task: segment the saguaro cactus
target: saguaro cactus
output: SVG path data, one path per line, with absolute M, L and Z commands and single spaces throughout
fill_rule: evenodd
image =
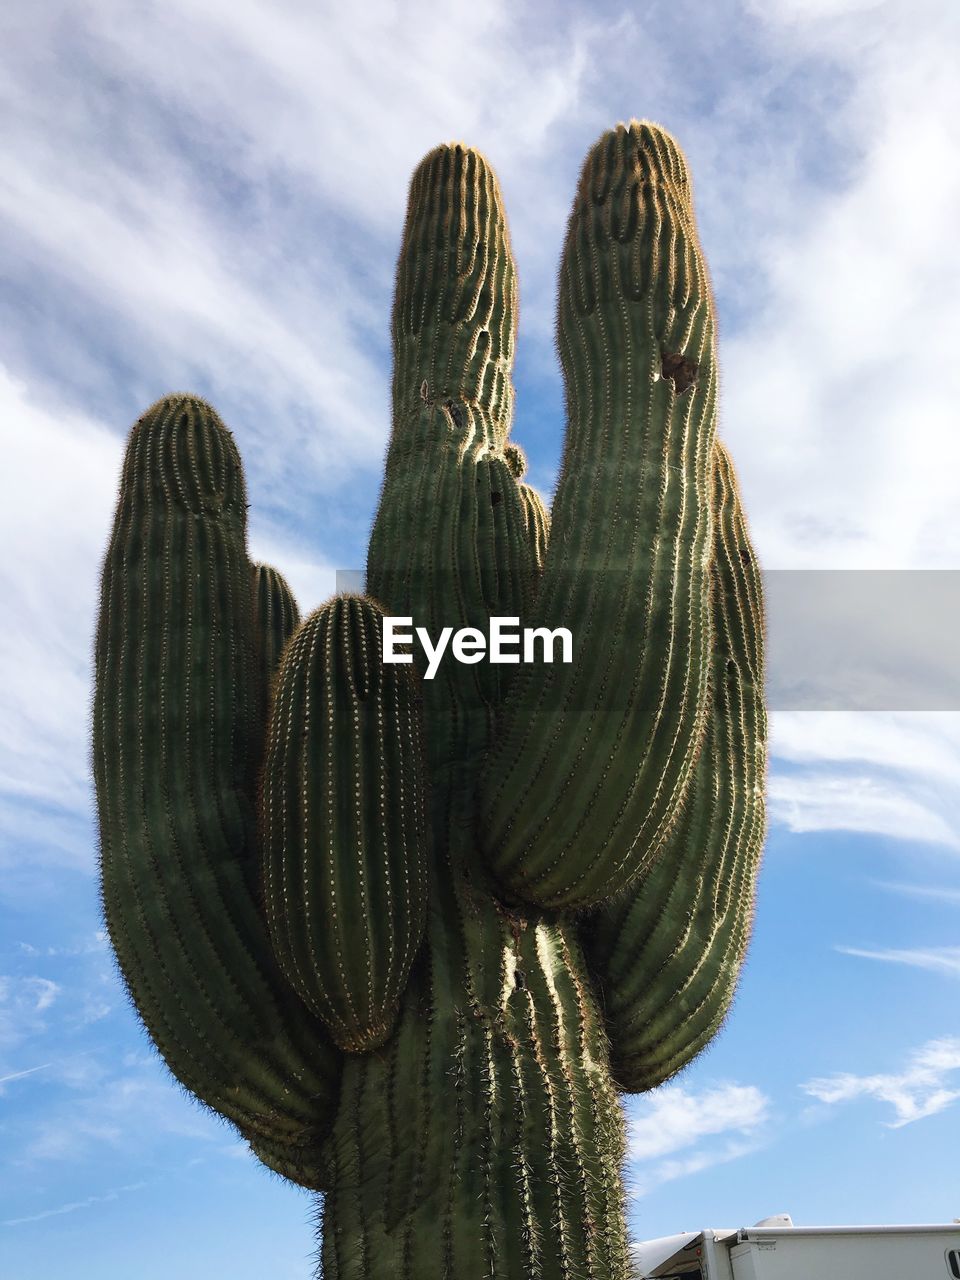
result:
M 691 1061 L 724 1019 L 745 949 L 763 832 L 762 592 L 728 455 L 715 437 L 717 382 L 712 297 L 695 230 L 686 164 L 676 142 L 657 126 L 634 122 L 603 135 L 586 158 L 569 224 L 560 277 L 558 337 L 569 406 L 563 468 L 551 515 L 523 478 L 523 453 L 508 440 L 518 295 L 498 183 L 482 155 L 456 144 L 427 155 L 413 176 L 394 303 L 393 429 L 368 561 L 367 596 L 338 596 L 302 622 L 282 578 L 246 559 L 244 482 L 234 440 L 208 404 L 186 395 L 162 399 L 133 426 L 103 578 L 93 730 L 105 916 L 124 977 L 157 1048 L 186 1088 L 233 1123 L 268 1167 L 322 1194 L 322 1274 L 330 1280 L 621 1279 L 630 1274 L 621 1173 L 625 1145 L 619 1092 L 652 1088 Z M 571 664 L 443 663 L 433 681 L 382 660 L 383 614 L 408 615 L 426 629 L 487 627 L 491 615 L 573 632 Z

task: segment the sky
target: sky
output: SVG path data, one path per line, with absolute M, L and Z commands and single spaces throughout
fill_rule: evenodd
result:
M 207 396 L 233 430 L 245 460 L 251 505 L 251 553 L 285 571 L 305 613 L 333 592 L 335 569 L 363 566 L 389 424 L 389 310 L 410 172 L 439 141 L 465 141 L 486 153 L 500 178 L 521 283 L 515 437 L 527 449 L 532 482 L 551 493 L 565 425 L 553 336 L 556 270 L 579 164 L 600 132 L 633 116 L 663 123 L 685 147 L 720 319 L 721 433 L 735 457 L 759 559 L 766 572 L 960 570 L 960 365 L 953 350 L 960 327 L 960 10 L 949 0 L 679 0 L 618 4 L 424 2 L 312 5 L 281 0 L 96 0 L 91 5 L 14 0 L 0 12 L 0 76 L 6 153 L 0 171 L 0 595 L 0 1272 L 4 1280 L 307 1277 L 314 1248 L 312 1198 L 262 1170 L 231 1131 L 184 1095 L 155 1057 L 118 980 L 99 916 L 89 742 L 92 638 L 99 577 L 126 434 L 139 412 L 168 390 Z M 960 1128 L 960 711 L 772 708 L 768 834 L 751 948 L 734 1009 L 721 1036 L 682 1076 L 649 1095 L 627 1099 L 629 1227 L 637 1240 L 687 1229 L 740 1226 L 785 1211 L 799 1224 L 948 1221 L 960 1216 L 955 1160 Z

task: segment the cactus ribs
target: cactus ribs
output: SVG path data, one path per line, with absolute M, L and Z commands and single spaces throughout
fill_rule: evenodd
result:
M 282 577 L 247 560 L 244 476 L 234 439 L 207 403 L 186 394 L 160 400 L 132 428 L 103 576 L 96 658 L 94 745 L 104 915 L 124 979 L 157 1049 L 182 1085 L 233 1124 L 269 1168 L 323 1195 L 321 1254 L 325 1280 L 624 1280 L 630 1270 L 621 1169 L 625 1148 L 620 1092 L 653 1088 L 689 1062 L 714 1035 L 728 1009 L 748 938 L 762 837 L 766 728 L 762 694 L 763 599 L 729 457 L 715 435 L 717 384 L 713 305 L 681 149 L 660 127 L 635 121 L 602 135 L 583 166 L 561 262 L 557 337 L 566 386 L 568 423 L 561 475 L 551 512 L 524 479 L 523 453 L 509 441 L 518 289 L 499 187 L 484 157 L 457 143 L 431 151 L 412 178 L 393 308 L 393 422 L 381 499 L 369 546 L 366 596 L 339 596 L 301 622 Z M 429 629 L 486 627 L 491 615 L 518 616 L 523 626 L 571 629 L 579 661 L 521 666 L 443 664 L 431 682 L 381 661 L 381 614 L 412 616 Z

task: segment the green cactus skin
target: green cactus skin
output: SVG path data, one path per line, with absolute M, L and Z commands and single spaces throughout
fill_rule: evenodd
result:
M 707 571 L 710 531 L 710 461 L 715 429 L 717 386 L 712 296 L 695 229 L 685 161 L 675 141 L 656 127 L 641 125 L 608 133 L 592 148 L 582 171 L 560 270 L 558 342 L 566 384 L 568 423 L 561 477 L 552 509 L 552 546 L 560 552 L 548 557 L 535 611 L 537 625 L 570 627 L 577 647 L 574 664 L 525 668 L 506 708 L 480 784 L 483 850 L 500 883 L 518 896 L 545 907 L 580 907 L 604 900 L 655 858 L 668 832 L 697 757 L 703 732 L 709 652 Z
M 192 396 L 173 396 L 159 402 L 134 425 L 124 460 L 118 508 L 104 566 L 96 656 L 93 757 L 99 811 L 103 910 L 117 958 L 144 1022 L 171 1070 L 200 1099 L 249 1133 L 282 1147 L 312 1142 L 329 1125 L 340 1068 L 338 1054 L 320 1022 L 302 1004 L 280 974 L 261 912 L 254 798 L 263 740 L 264 684 L 258 659 L 251 575 L 245 544 L 246 497 L 240 462 L 233 439 L 210 408 Z
M 299 609 L 290 588 L 280 573 L 270 565 L 254 564 L 253 571 L 254 608 L 256 621 L 254 630 L 256 651 L 260 669 L 260 679 L 263 687 L 272 693 L 272 682 L 278 668 L 283 648 L 300 621 Z
M 764 836 L 764 780 L 766 764 L 766 718 L 762 695 L 762 584 L 747 531 L 730 457 L 718 440 L 715 446 L 714 488 L 716 520 L 712 580 L 713 647 L 710 712 L 704 744 L 682 812 L 658 861 L 615 899 L 600 906 L 581 926 L 591 970 L 602 992 L 613 1049 L 612 1066 L 617 1084 L 628 1093 L 649 1090 L 675 1074 L 713 1038 L 728 1012 L 749 936 L 755 880 Z
M 287 648 L 277 678 L 261 788 L 265 901 L 274 951 L 291 986 L 327 1026 L 334 1041 L 347 1052 L 362 1052 L 382 1044 L 392 1029 L 400 997 L 422 939 L 425 920 L 427 838 L 419 693 L 413 667 L 382 663 L 382 611 L 371 601 L 341 595 L 306 619 Z
M 550 527 L 550 514 L 540 494 L 532 487 L 524 483 L 519 483 L 519 490 L 524 514 L 526 538 L 532 553 L 535 587 L 538 583 L 545 563 Z M 504 455 L 515 479 L 520 482 L 526 470 L 526 458 L 519 446 L 509 442 L 504 449 Z
M 269 605 L 278 589 L 245 561 L 243 484 L 232 440 L 210 408 L 187 396 L 160 402 L 133 430 L 104 578 L 95 733 L 106 917 L 123 973 L 143 1019 L 175 1075 L 238 1126 L 268 1168 L 323 1193 L 321 1258 L 324 1280 L 626 1280 L 630 1273 L 621 1170 L 626 1144 L 619 1091 L 651 1087 L 689 1061 L 723 1020 L 746 944 L 763 826 L 762 596 L 728 458 L 715 439 L 716 370 L 710 288 L 695 232 L 685 162 L 675 142 L 659 127 L 636 121 L 605 134 L 587 156 L 563 251 L 558 333 L 570 411 L 564 465 L 552 516 L 524 477 L 523 453 L 509 441 L 518 288 L 499 188 L 483 156 L 457 143 L 431 151 L 413 175 L 394 300 L 393 428 L 368 558 L 367 597 L 337 597 L 286 637 L 294 612 Z M 382 610 L 429 629 L 486 627 L 493 614 L 572 631 L 577 651 L 570 667 L 445 663 L 420 687 L 411 667 L 377 668 L 376 625 Z
M 542 574 L 545 562 L 550 530 L 550 514 L 540 494 L 533 488 L 525 484 L 520 484 L 520 493 L 525 515 L 526 531 L 531 551 L 537 582 Z

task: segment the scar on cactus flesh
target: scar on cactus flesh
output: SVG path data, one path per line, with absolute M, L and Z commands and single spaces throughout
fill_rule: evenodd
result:
M 664 353 L 662 357 L 662 377 L 672 380 L 677 394 L 682 394 L 695 382 L 698 368 L 697 363 L 688 359 L 681 353 Z

